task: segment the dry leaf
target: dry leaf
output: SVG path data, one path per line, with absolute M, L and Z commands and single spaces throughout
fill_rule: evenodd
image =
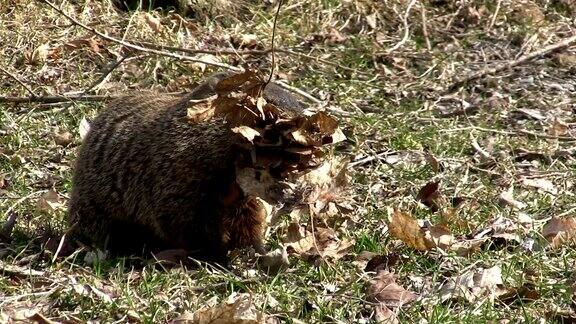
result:
M 100 48 L 102 45 L 101 40 L 97 38 L 93 37 L 88 40 L 88 44 L 91 50 L 95 53 L 100 53 Z
M 376 29 L 377 27 L 377 18 L 376 14 L 370 14 L 372 15 L 368 15 L 365 17 L 368 25 L 372 29 Z
M 459 276 L 447 279 L 440 287 L 440 297 L 441 301 L 463 299 L 471 303 L 486 298 L 494 299 L 504 292 L 499 288 L 503 283 L 501 275 L 501 269 L 499 266 L 495 266 L 487 269 L 480 268 L 476 270 L 470 270 Z
M 446 226 L 442 225 L 434 225 L 430 226 L 426 229 L 425 236 L 427 246 L 433 246 L 446 251 L 454 244 L 455 240 L 450 231 Z
M 395 266 L 402 260 L 400 255 L 395 253 L 390 253 L 386 255 L 373 255 L 365 265 L 363 270 L 366 272 L 378 272 L 381 270 L 386 270 Z
M 53 52 L 50 47 L 47 43 L 39 46 L 30 54 L 26 55 L 25 53 L 26 58 L 26 62 L 29 64 L 36 64 L 45 62 L 52 53 Z
M 335 28 L 331 28 L 327 38 L 327 43 L 332 44 L 342 43 L 346 41 L 347 39 L 342 33 Z
M 63 201 L 55 190 L 50 189 L 41 196 L 37 201 L 37 208 L 42 211 L 47 212 L 52 212 L 60 208 L 63 208 Z
M 158 33 L 162 31 L 162 27 L 161 20 L 152 14 L 148 12 L 143 12 L 141 17 L 143 17 L 143 19 L 148 26 L 154 31 Z
M 421 251 L 426 251 L 430 249 L 429 243 L 427 243 L 424 233 L 417 221 L 408 214 L 395 209 L 388 211 L 388 215 L 387 222 L 389 230 L 392 236 L 402 241 L 410 247 L 414 248 Z
M 4 276 L 8 277 L 21 278 L 40 277 L 44 277 L 47 275 L 46 272 L 18 266 L 19 265 L 5 263 L 4 261 L 0 260 L 0 270 Z
M 73 141 L 73 135 L 69 132 L 57 132 L 54 136 L 54 140 L 56 144 L 61 146 L 65 147 L 72 143 Z
M 420 201 L 434 212 L 439 210 L 441 202 L 440 181 L 435 181 L 427 183 L 424 187 L 419 190 L 416 196 L 416 200 Z
M 105 303 L 112 303 L 112 297 L 91 285 L 87 284 L 73 284 L 72 289 L 77 293 L 83 296 L 91 298 L 96 297 L 100 300 Z
M 443 167 L 436 157 L 429 152 L 425 152 L 424 155 L 424 157 L 427 163 L 429 164 L 433 171 L 437 173 L 442 171 L 443 169 Z
M 374 316 L 377 323 L 381 323 L 392 324 L 400 323 L 397 317 L 396 313 L 395 313 L 387 307 L 385 305 L 379 304 L 375 306 L 375 316 Z
M 511 186 L 507 191 L 503 191 L 500 195 L 499 197 L 500 201 L 502 204 L 510 206 L 517 209 L 522 209 L 526 207 L 526 204 L 522 202 L 515 199 L 513 193 L 513 187 Z
M 217 305 L 207 305 L 196 311 L 193 315 L 187 314 L 176 319 L 171 322 L 172 323 L 223 324 L 258 324 L 265 323 L 269 316 L 257 310 L 252 295 L 245 293 L 232 293 L 225 301 Z
M 199 123 L 208 120 L 214 116 L 214 109 L 215 111 L 214 100 L 217 98 L 214 96 L 199 100 L 190 100 L 188 104 L 187 111 L 187 117 L 189 122 L 194 123 Z
M 324 112 L 317 112 L 304 121 L 299 129 L 291 132 L 294 141 L 302 145 L 309 146 L 319 146 L 323 144 L 327 144 L 334 143 L 333 140 L 342 140 L 346 138 L 338 127 L 337 121 Z M 334 133 L 338 132 L 338 134 Z
M 63 45 L 68 48 L 74 49 L 78 49 L 84 47 L 89 47 L 91 51 L 95 53 L 99 53 L 100 52 L 100 48 L 102 45 L 102 43 L 100 39 L 95 37 L 91 37 L 89 38 L 83 38 L 77 39 L 67 42 L 67 43 Z
M 460 256 L 465 257 L 469 256 L 480 251 L 482 246 L 490 239 L 486 237 L 483 238 L 458 241 L 451 245 L 450 250 L 456 252 L 456 254 Z
M 400 308 L 402 305 L 407 304 L 416 300 L 417 296 L 414 292 L 408 291 L 396 283 L 394 274 L 382 269 L 368 284 L 366 291 L 367 300 L 370 302 L 377 303 L 375 307 L 376 315 L 377 320 L 396 321 L 396 314 L 390 310 Z
M 518 233 L 523 229 L 519 227 L 517 222 L 505 217 L 497 217 L 489 222 L 486 227 L 477 230 L 474 235 L 474 239 L 486 239 L 491 242 L 493 247 L 499 248 L 497 247 L 505 248 L 511 244 L 516 245 L 521 243 L 522 239 Z
M 307 231 L 305 227 L 300 225 L 296 223 L 290 223 L 287 229 L 286 235 L 284 239 L 286 249 L 290 252 L 298 254 L 301 254 L 310 250 L 314 245 L 314 239 L 309 231 Z
M 567 135 L 569 128 L 569 127 L 566 123 L 561 120 L 555 117 L 551 128 L 549 129 L 550 135 L 555 136 L 563 136 Z
M 354 245 L 354 240 L 348 239 L 340 239 L 336 236 L 336 232 L 330 228 L 316 227 L 314 233 L 307 231 L 304 227 L 294 223 L 291 223 L 288 228 L 288 231 L 284 240 L 287 251 L 293 254 L 304 256 L 309 259 L 313 259 L 317 257 L 325 258 L 329 258 L 333 260 L 338 260 L 345 256 L 351 249 Z
M 305 173 L 298 174 L 294 182 L 298 183 L 300 190 L 305 193 L 302 196 L 302 201 L 309 204 L 313 207 L 312 211 L 318 214 L 322 212 L 328 212 L 327 207 L 330 207 L 330 203 L 339 203 L 346 199 L 345 192 L 348 181 L 347 164 L 343 159 L 337 158 L 325 160 L 321 165 Z
M 251 70 L 244 70 L 243 72 L 234 74 L 221 80 L 216 84 L 215 89 L 216 93 L 220 95 L 224 95 L 228 94 L 232 92 L 241 92 L 250 89 L 259 85 L 263 85 L 263 82 L 260 77 L 255 71 Z
M 257 45 L 258 41 L 258 36 L 254 34 L 243 34 L 239 37 L 240 41 L 240 47 L 245 47 L 243 48 L 249 47 L 253 47 Z
M 249 142 L 253 143 L 254 139 L 257 137 L 261 137 L 261 136 L 260 132 L 250 127 L 246 126 L 240 126 L 232 128 L 232 131 L 241 135 L 246 138 Z
M 544 227 L 542 230 L 543 237 L 547 239 L 550 243 L 551 247 L 555 248 L 559 248 L 564 245 L 572 244 L 576 242 L 576 218 L 572 217 L 567 218 L 563 218 L 553 217 Z
M 203 62 L 194 62 L 190 64 L 191 68 L 203 72 L 205 71 L 207 67 L 207 63 L 221 63 L 221 59 L 216 56 L 211 54 L 203 54 L 196 57 L 199 60 Z
M 523 185 L 530 187 L 536 188 L 545 192 L 555 195 L 557 194 L 557 190 L 552 182 L 549 180 L 541 178 L 531 179 L 533 178 L 523 178 L 521 181 Z
M 394 275 L 386 270 L 382 270 L 369 282 L 366 293 L 368 301 L 380 303 L 388 307 L 396 308 L 415 300 L 417 296 L 415 293 L 406 290 L 401 286 L 396 283 Z
M 340 128 L 338 126 L 331 136 L 331 142 L 329 143 L 333 144 L 341 142 L 346 140 L 347 138 L 346 136 Z
M 340 239 L 336 236 L 336 232 L 329 228 L 316 228 L 316 245 L 320 251 L 318 251 L 320 255 L 324 258 L 329 258 L 333 260 L 337 260 L 343 257 L 354 247 L 355 241 L 352 239 L 344 238 L 346 239 Z
M 260 267 L 266 269 L 268 273 L 275 274 L 280 270 L 289 266 L 290 263 L 288 259 L 288 255 L 285 247 L 281 247 L 277 249 L 269 252 L 264 255 L 258 257 L 257 262 Z
M 504 290 L 502 294 L 497 297 L 502 302 L 508 305 L 511 305 L 520 301 L 522 304 L 535 301 L 539 299 L 541 295 L 539 291 L 535 288 L 533 284 L 528 283 L 524 283 L 521 287 Z
M 521 108 L 514 111 L 525 116 L 532 119 L 536 120 L 541 121 L 546 119 L 546 116 L 542 115 L 542 114 L 539 110 L 535 109 L 523 108 Z
M 53 321 L 38 312 L 36 312 L 31 316 L 26 319 L 32 323 L 43 324 L 56 324 L 61 322 L 59 322 Z

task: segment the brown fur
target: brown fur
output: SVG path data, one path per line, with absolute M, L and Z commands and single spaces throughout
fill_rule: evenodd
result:
M 248 245 L 261 246 L 262 237 L 265 220 L 258 201 L 245 195 L 236 183 L 236 162 L 238 158 L 237 137 L 221 120 L 216 119 L 195 124 L 186 120 L 187 101 L 212 95 L 215 78 L 222 78 L 225 74 L 218 74 L 186 95 L 180 97 L 144 92 L 115 100 L 94 120 L 77 157 L 69 209 L 69 223 L 72 236 L 83 243 L 107 248 L 115 254 L 135 254 L 166 249 L 185 249 L 195 258 L 208 261 L 225 262 L 227 250 Z M 268 89 L 264 94 L 269 101 L 290 102 L 296 99 L 286 92 L 272 94 Z

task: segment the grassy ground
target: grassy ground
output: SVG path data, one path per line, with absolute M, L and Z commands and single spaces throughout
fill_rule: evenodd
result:
M 54 261 L 41 242 L 50 233 L 64 228 L 65 210 L 82 119 L 94 116 L 103 106 L 102 101 L 52 104 L 0 102 L 0 217 L 18 216 L 11 238 L 0 238 L 0 321 L 21 320 L 163 322 L 190 316 L 198 309 L 225 301 L 232 293 L 250 293 L 253 306 L 274 320 L 293 322 L 366 322 L 386 317 L 403 322 L 575 321 L 575 250 L 569 241 L 550 244 L 550 223 L 560 216 L 560 229 L 572 236 L 570 221 L 575 213 L 576 132 L 575 127 L 576 51 L 569 48 L 472 83 L 449 94 L 444 91 L 456 78 L 514 59 L 574 34 L 575 1 L 482 1 L 312 0 L 286 3 L 278 19 L 277 43 L 280 48 L 304 54 L 277 52 L 277 77 L 347 113 L 338 115 L 349 141 L 335 149 L 336 154 L 351 159 L 349 199 L 353 212 L 328 219 L 340 242 L 354 242 L 352 249 L 311 263 L 297 253 L 290 256 L 290 267 L 272 276 L 238 259 L 231 272 L 211 268 L 162 270 L 153 265 L 134 270 L 125 259 L 110 259 L 90 264 L 80 257 Z M 214 68 L 134 50 L 107 78 L 93 87 L 107 67 L 129 51 L 73 24 L 44 3 L 0 0 L 0 66 L 21 81 L 0 72 L 0 96 L 29 96 L 22 83 L 37 95 L 76 94 L 117 94 L 137 88 L 171 92 L 188 88 Z M 57 1 L 65 11 L 87 25 L 115 37 L 193 49 L 268 49 L 275 7 L 249 3 L 225 11 L 199 6 L 195 18 L 183 19 L 173 13 L 117 13 L 108 1 Z M 270 66 L 269 56 L 198 54 L 200 58 L 235 65 Z M 388 284 L 374 273 L 384 270 L 394 273 L 398 287 Z M 418 242 L 426 231 L 435 243 L 419 249 Z M 440 187 L 418 195 L 422 186 L 438 181 Z M 418 219 L 423 230 L 410 232 L 411 220 Z M 415 293 L 414 299 L 401 294 L 404 289 Z M 450 248 L 438 243 L 441 238 L 450 240 Z M 440 228 L 444 237 L 433 231 Z

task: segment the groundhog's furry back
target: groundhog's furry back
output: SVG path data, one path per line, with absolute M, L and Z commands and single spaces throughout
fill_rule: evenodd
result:
M 235 217 L 246 202 L 242 192 L 235 183 L 235 162 L 238 154 L 235 144 L 236 137 L 219 119 L 191 125 L 186 119 L 186 100 L 171 96 L 148 93 L 139 94 L 119 99 L 112 103 L 94 120 L 81 148 L 77 159 L 69 208 L 69 220 L 72 236 L 81 241 L 105 247 L 114 252 L 124 254 L 141 253 L 144 246 L 148 251 L 176 248 L 188 250 L 192 256 L 205 260 L 224 261 L 226 257 L 227 243 L 236 244 L 240 241 L 222 228 L 223 217 Z M 253 224 L 255 233 L 261 224 Z

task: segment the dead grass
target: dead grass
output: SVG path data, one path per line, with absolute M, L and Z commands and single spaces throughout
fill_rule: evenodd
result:
M 440 94 L 455 78 L 516 58 L 573 34 L 574 6 L 571 1 L 430 1 L 426 3 L 426 36 L 423 32 L 422 2 L 416 1 L 408 12 L 407 1 L 340 1 L 316 0 L 287 3 L 278 21 L 278 46 L 307 55 L 277 53 L 277 76 L 351 115 L 341 119 L 350 141 L 334 150 L 353 161 L 350 199 L 354 211 L 328 220 L 340 240 L 355 241 L 353 248 L 331 260 L 308 262 L 302 255 L 292 254 L 289 268 L 271 276 L 239 259 L 231 271 L 210 268 L 161 270 L 153 264 L 133 268 L 138 261 L 112 259 L 88 265 L 80 254 L 74 258 L 54 261 L 41 243 L 48 232 L 62 229 L 81 120 L 95 115 L 103 103 L 27 104 L 0 103 L 0 216 L 18 213 L 17 224 L 9 242 L 0 240 L 0 322 L 48 318 L 53 321 L 166 322 L 226 299 L 232 293 L 250 293 L 254 307 L 277 320 L 292 322 L 367 322 L 382 317 L 374 310 L 385 304 L 399 321 L 458 322 L 496 321 L 525 322 L 574 320 L 574 245 L 549 246 L 542 229 L 552 216 L 573 217 L 576 209 L 575 184 L 576 161 L 574 104 L 576 56 L 574 47 L 476 82 L 448 95 Z M 0 65 L 39 95 L 81 94 L 99 79 L 106 66 L 129 53 L 125 48 L 90 34 L 38 1 L 29 2 L 0 0 Z M 58 2 L 64 10 L 91 27 L 115 37 L 193 49 L 218 50 L 236 48 L 244 40 L 251 39 L 249 49 L 268 49 L 274 9 L 246 1 L 242 11 L 210 12 L 201 20 L 183 20 L 173 13 L 118 14 L 108 2 L 65 2 Z M 135 89 L 154 89 L 167 92 L 189 89 L 211 67 L 135 51 L 89 94 L 116 94 Z M 486 241 L 466 255 L 437 247 L 422 252 L 390 235 L 388 207 L 398 208 L 413 218 L 444 225 L 456 242 L 469 242 L 476 236 Z M 377 269 L 394 272 L 398 285 L 419 295 L 409 301 L 392 294 L 403 306 L 368 297 L 365 288 Z M 451 280 L 476 270 L 480 278 L 496 268 L 501 270 L 500 282 L 491 275 L 485 287 L 471 279 L 468 286 L 459 282 L 455 288 L 473 291 L 477 296 L 461 296 L 447 288 Z M 268 68 L 269 57 L 258 55 L 199 55 L 202 59 Z M 415 198 L 423 185 L 440 179 L 438 211 L 433 211 Z M 28 96 L 27 90 L 11 78 L 0 73 L 0 96 Z M 276 232 L 270 240 L 275 247 L 282 237 Z M 503 229 L 494 225 L 495 220 L 507 219 Z M 465 202 L 451 210 L 454 197 Z M 511 199 L 502 199 L 502 193 L 512 189 Z M 70 141 L 60 139 L 71 133 Z

